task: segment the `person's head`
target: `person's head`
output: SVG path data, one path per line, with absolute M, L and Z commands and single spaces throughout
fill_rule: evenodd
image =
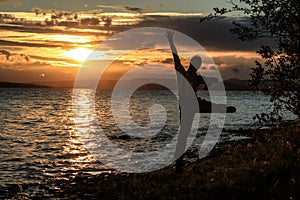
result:
M 202 64 L 202 60 L 200 56 L 198 55 L 196 55 L 192 57 L 190 63 L 189 70 L 195 71 L 195 72 L 200 68 Z

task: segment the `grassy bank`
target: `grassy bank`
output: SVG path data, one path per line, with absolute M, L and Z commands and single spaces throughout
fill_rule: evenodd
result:
M 170 167 L 154 172 L 142 174 L 128 174 L 124 173 L 116 174 L 103 174 L 95 176 L 79 176 L 64 185 L 65 190 L 69 193 L 71 199 L 155 199 L 255 199 L 299 199 L 300 187 L 300 123 L 284 125 L 266 130 L 249 131 L 245 133 L 253 138 L 248 140 L 232 142 L 228 143 L 221 148 L 212 151 L 208 157 L 191 164 L 185 166 L 182 173 L 176 173 L 174 168 Z

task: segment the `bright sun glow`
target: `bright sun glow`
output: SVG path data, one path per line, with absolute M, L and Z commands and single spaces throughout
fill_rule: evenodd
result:
M 56 41 L 67 41 L 73 43 L 86 43 L 90 41 L 90 40 L 89 36 L 82 36 L 68 35 L 64 34 L 66 35 L 49 35 L 47 36 L 48 38 L 53 40 Z M 45 39 L 45 36 L 44 37 Z
M 64 53 L 64 56 L 66 56 L 75 60 L 80 61 L 82 62 L 86 60 L 88 56 L 92 53 L 92 50 L 91 50 L 84 48 L 75 48 L 77 49 L 73 49 Z

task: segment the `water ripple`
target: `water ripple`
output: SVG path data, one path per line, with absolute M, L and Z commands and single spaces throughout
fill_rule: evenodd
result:
M 65 89 L 24 89 L 0 88 L 1 97 L 0 103 L 0 193 L 5 195 L 0 197 L 5 199 L 7 194 L 12 194 L 26 190 L 26 195 L 33 196 L 44 195 L 60 194 L 60 189 L 50 181 L 56 180 L 67 180 L 75 176 L 79 173 L 86 173 L 95 174 L 110 170 L 99 162 L 88 152 L 80 141 L 74 125 L 72 109 L 72 91 Z M 134 121 L 141 126 L 145 126 L 149 123 L 148 108 L 155 103 L 163 105 L 167 111 L 167 123 L 160 132 L 151 138 L 136 138 L 127 135 L 120 130 L 113 119 L 110 107 L 110 92 L 97 93 L 96 102 L 97 119 L 107 137 L 120 147 L 129 151 L 142 152 L 158 150 L 170 141 L 178 129 L 178 100 L 167 91 L 141 91 L 134 94 L 131 100 L 130 112 Z M 251 119 L 253 115 L 260 112 L 268 107 L 268 98 L 260 94 L 255 94 L 248 92 L 228 92 L 228 103 L 237 107 L 237 113 L 227 115 L 225 127 L 236 128 L 252 125 Z M 201 138 L 209 124 L 210 114 L 203 114 L 198 132 L 198 142 L 202 142 Z M 227 140 L 238 139 L 225 134 L 222 139 Z M 91 125 L 83 121 L 82 128 L 86 128 Z M 101 152 L 101 153 L 109 158 L 109 152 Z M 207 97 L 208 93 L 202 92 L 200 96 Z M 127 158 L 120 158 L 120 163 L 124 162 Z M 257 108 L 257 104 L 263 105 Z

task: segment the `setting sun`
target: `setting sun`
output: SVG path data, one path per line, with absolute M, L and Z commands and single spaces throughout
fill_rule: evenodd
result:
M 66 56 L 75 60 L 80 61 L 82 62 L 86 60 L 88 56 L 89 56 L 92 52 L 93 51 L 85 48 L 75 48 L 77 49 L 73 49 L 68 51 L 64 53 L 64 56 Z

